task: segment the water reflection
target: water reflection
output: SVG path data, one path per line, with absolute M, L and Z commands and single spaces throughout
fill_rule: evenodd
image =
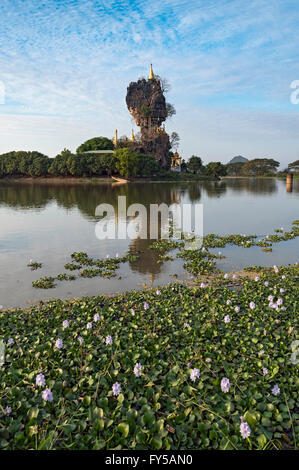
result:
M 293 193 L 286 193 L 286 181 L 268 178 L 228 178 L 220 181 L 209 181 L 197 183 L 154 183 L 138 182 L 126 185 L 103 183 L 48 182 L 44 183 L 12 182 L 0 180 L 0 303 L 13 306 L 22 305 L 29 299 L 35 300 L 53 297 L 70 297 L 114 292 L 133 288 L 149 280 L 156 283 L 165 284 L 173 280 L 170 276 L 174 274 L 181 278 L 185 275 L 181 260 L 160 263 L 157 251 L 148 249 L 152 241 L 148 239 L 122 240 L 98 240 L 95 235 L 95 227 L 99 219 L 95 214 L 96 207 L 102 203 L 111 204 L 117 214 L 119 196 L 126 196 L 127 207 L 135 203 L 144 204 L 149 215 L 149 204 L 198 203 L 204 204 L 204 233 L 254 233 L 260 235 L 270 233 L 279 226 L 288 227 L 292 220 L 299 218 L 298 207 L 299 180 L 294 180 Z M 140 253 L 140 258 L 120 268 L 121 279 L 78 279 L 73 283 L 58 283 L 57 288 L 51 292 L 34 290 L 31 284 L 33 280 L 48 275 L 54 276 L 63 271 L 64 264 L 69 261 L 69 255 L 74 251 L 85 251 L 94 257 L 104 257 L 109 253 L 124 252 Z M 223 268 L 227 270 L 250 264 L 278 265 L 294 262 L 298 248 L 299 240 L 274 247 L 270 256 L 257 249 L 246 250 L 233 247 L 224 250 L 229 256 L 225 259 Z M 43 263 L 43 268 L 36 272 L 28 272 L 27 263 L 31 257 Z M 150 233 L 148 216 L 146 233 Z

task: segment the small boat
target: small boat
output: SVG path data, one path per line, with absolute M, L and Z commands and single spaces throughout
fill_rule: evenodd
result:
M 129 183 L 130 181 L 131 180 L 123 178 L 112 176 L 111 177 L 111 178 L 119 183 Z

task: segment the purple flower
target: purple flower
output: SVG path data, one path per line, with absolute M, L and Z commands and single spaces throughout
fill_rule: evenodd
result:
M 121 387 L 119 383 L 117 382 L 115 383 L 114 383 L 112 387 L 113 395 L 115 396 L 119 395 L 121 391 Z
M 205 288 L 206 287 L 205 283 L 202 282 L 200 285 L 200 288 Z
M 143 368 L 141 364 L 142 363 L 136 363 L 134 369 L 134 374 L 136 377 L 140 377 L 142 373 Z
M 249 437 L 251 433 L 251 431 L 250 427 L 247 422 L 245 422 L 243 421 L 243 417 L 241 417 L 240 432 L 243 439 L 245 439 Z
M 7 406 L 5 410 L 5 414 L 8 416 L 11 412 L 12 411 L 10 407 Z
M 58 338 L 55 343 L 55 347 L 59 349 L 61 349 L 63 346 L 63 342 L 62 340 Z
M 3 308 L 3 305 L 0 305 L 0 310 L 4 309 Z
M 226 274 L 228 273 L 224 274 L 224 279 L 227 279 L 228 278 L 228 274 Z
M 149 304 L 146 302 L 144 302 L 144 310 L 147 310 L 149 308 Z
M 52 393 L 50 389 L 46 388 L 42 393 L 42 399 L 45 401 L 53 402 L 51 401 L 53 401 L 53 397 Z
M 268 300 L 272 302 L 274 299 L 275 298 L 271 295 L 269 295 L 268 298 Z
M 284 279 L 287 277 L 284 275 L 282 275 L 281 278 Z
M 283 304 L 283 299 L 282 298 L 278 298 L 277 302 L 277 306 L 278 304 L 279 306 Z
M 284 293 L 286 291 L 282 288 L 280 288 L 280 293 Z
M 65 328 L 69 327 L 69 323 L 68 320 L 64 320 L 63 323 L 63 328 Z
M 230 321 L 230 317 L 231 316 L 227 315 L 224 317 L 224 322 L 227 323 L 231 322 Z
M 267 288 L 269 286 L 269 282 L 267 281 L 265 281 L 264 284 Z
M 133 309 L 131 309 L 131 312 L 132 316 L 135 316 L 135 310 Z
M 99 314 L 95 314 L 94 317 L 94 321 L 96 322 L 100 320 L 100 318 Z
M 276 265 L 273 266 L 273 267 L 276 274 L 279 272 L 279 271 Z
M 249 307 L 250 305 L 250 309 L 255 309 L 256 306 L 254 302 L 252 301 L 251 300 Z
M 237 279 L 237 275 L 235 273 L 232 277 L 233 279 Z
M 193 381 L 193 382 L 198 378 L 200 377 L 200 373 L 199 369 L 195 368 L 191 370 L 190 377 L 191 381 Z
M 221 390 L 225 393 L 227 393 L 228 392 L 231 385 L 229 379 L 225 377 L 226 378 L 222 378 L 221 382 L 220 386 L 221 384 Z
M 84 343 L 84 339 L 80 336 L 76 339 L 78 340 L 80 344 L 83 344 Z
M 45 385 L 45 378 L 43 374 L 42 373 L 38 373 L 40 374 L 37 374 L 36 379 L 36 385 L 39 386 L 44 387 Z
M 264 350 L 260 350 L 258 353 L 259 357 L 260 356 L 264 354 Z
M 157 290 L 156 293 L 156 295 L 159 295 L 157 296 L 161 295 L 161 291 L 159 290 Z
M 226 302 L 226 305 L 230 305 L 231 304 L 231 300 L 229 298 Z
M 256 276 L 255 279 L 255 281 L 259 281 L 260 277 L 258 276 Z
M 268 374 L 268 369 L 267 368 L 263 368 L 263 370 L 262 371 L 264 376 Z
M 276 383 L 272 389 L 272 393 L 275 397 L 276 396 L 280 395 L 280 389 L 278 385 Z
M 92 323 L 90 322 L 88 322 L 86 328 L 88 329 L 92 329 Z
M 9 338 L 8 341 L 8 343 L 6 344 L 10 345 L 14 344 L 14 342 L 13 338 Z
M 238 306 L 235 307 L 235 312 L 238 313 L 240 312 L 240 307 Z
M 185 328 L 190 329 L 191 328 L 189 324 L 186 322 L 185 321 L 184 326 Z
M 112 345 L 113 343 L 112 337 L 109 335 L 107 335 L 106 338 L 106 345 Z

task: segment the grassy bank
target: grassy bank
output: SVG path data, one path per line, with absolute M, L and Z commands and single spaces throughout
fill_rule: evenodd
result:
M 258 278 L 243 277 L 237 280 L 216 276 L 213 287 L 192 288 L 177 284 L 152 291 L 131 292 L 108 298 L 104 296 L 67 301 L 54 300 L 26 310 L 20 309 L 0 312 L 0 335 L 5 345 L 5 363 L 0 369 L 0 448 L 12 449 L 204 449 L 209 448 L 236 449 L 296 447 L 299 439 L 298 388 L 298 366 L 291 362 L 291 344 L 295 340 L 298 314 L 298 265 L 275 269 L 259 269 Z M 246 425 L 241 428 L 241 416 Z M 274 307 L 269 304 L 272 295 Z

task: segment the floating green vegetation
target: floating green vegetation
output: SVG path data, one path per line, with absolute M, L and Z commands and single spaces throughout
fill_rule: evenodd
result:
M 184 269 L 192 274 L 196 276 L 201 275 L 208 274 L 216 272 L 216 261 L 212 258 L 216 257 L 206 251 L 190 250 L 185 250 L 185 249 L 180 252 L 176 255 L 180 258 L 182 258 L 187 261 L 184 265 Z M 209 257 L 211 259 L 205 259 Z
M 64 267 L 66 268 L 64 269 L 70 270 L 72 271 L 81 269 L 82 267 L 81 265 L 72 263 L 67 263 Z
M 35 288 L 48 289 L 55 288 L 56 286 L 54 277 L 44 277 L 40 279 L 32 282 L 33 287 Z
M 135 291 L 112 297 L 103 296 L 69 301 L 54 300 L 23 310 L 0 311 L 0 336 L 6 345 L 5 362 L 0 369 L 0 447 L 4 449 L 189 449 L 239 449 L 297 448 L 299 439 L 298 387 L 298 366 L 292 354 L 292 344 L 298 337 L 297 325 L 299 300 L 298 289 L 299 266 L 267 268 L 251 267 L 260 272 L 256 280 L 245 277 L 240 280 L 240 290 L 232 290 L 224 286 L 192 288 L 177 283 L 156 290 Z
M 299 225 L 299 220 L 295 220 L 291 223 L 294 225 Z
M 72 275 L 64 273 L 62 274 L 60 274 L 55 278 L 61 281 L 65 281 L 64 280 L 68 281 L 72 281 L 76 279 L 76 276 L 74 275 Z
M 120 258 L 120 257 L 101 259 L 93 259 L 83 252 L 76 252 L 71 255 L 71 258 L 81 264 L 69 263 L 65 264 L 65 269 L 73 271 L 78 270 L 79 277 L 90 278 L 96 277 L 98 276 L 110 279 L 117 276 L 116 271 L 119 267 L 121 262 L 122 263 L 134 261 L 139 257 L 132 253 L 128 253 L 124 256 Z M 54 280 L 57 279 L 61 281 L 72 281 L 78 278 L 74 275 L 63 273 L 53 278 L 43 278 L 32 283 L 33 287 L 47 289 L 56 287 Z M 83 269 L 82 266 L 89 266 Z M 50 281 L 47 280 L 53 280 L 52 284 Z
M 42 263 L 41 263 L 30 261 L 30 262 L 27 266 L 31 268 L 32 271 L 34 271 L 38 269 L 42 268 Z

